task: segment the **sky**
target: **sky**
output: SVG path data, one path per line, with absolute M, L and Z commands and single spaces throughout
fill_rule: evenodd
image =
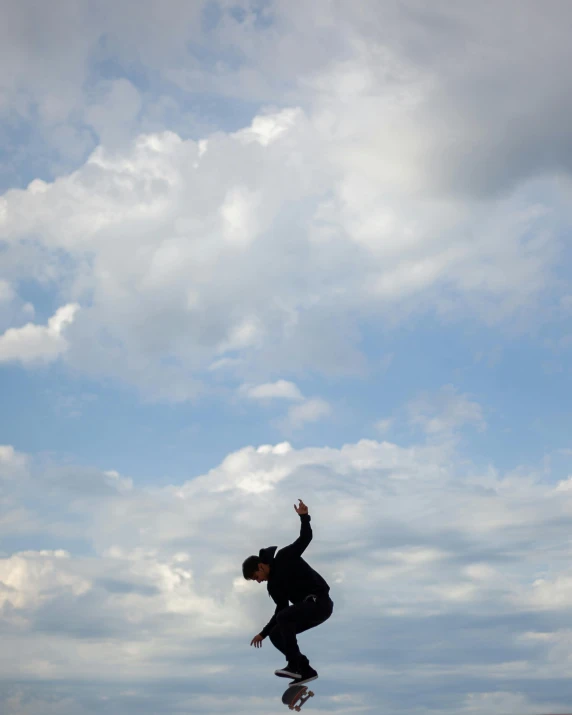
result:
M 289 544 L 299 535 L 298 498 L 309 506 L 314 539 L 303 556 L 329 583 L 335 611 L 326 623 L 299 636 L 300 647 L 320 674 L 304 712 L 418 715 L 529 715 L 572 712 L 572 399 L 572 151 L 571 4 L 566 0 L 484 2 L 293 0 L 99 0 L 4 0 L 0 44 L 0 710 L 7 715 L 202 715 L 283 712 L 282 687 L 272 672 L 285 663 L 268 638 L 258 650 L 248 645 L 275 611 L 264 585 L 244 581 L 241 562 L 264 546 Z

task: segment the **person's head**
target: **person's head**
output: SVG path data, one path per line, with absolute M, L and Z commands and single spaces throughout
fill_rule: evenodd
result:
M 243 563 L 242 570 L 243 568 L 243 575 L 246 580 L 253 580 L 259 582 L 268 581 L 270 570 L 270 565 L 261 562 L 259 557 L 254 555 L 248 557 Z

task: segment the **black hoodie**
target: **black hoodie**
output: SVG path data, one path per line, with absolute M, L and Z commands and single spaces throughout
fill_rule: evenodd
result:
M 311 594 L 320 595 L 328 594 L 330 589 L 328 584 L 301 556 L 312 539 L 311 518 L 309 514 L 301 514 L 301 533 L 296 541 L 276 553 L 277 545 L 261 549 L 259 553 L 260 562 L 270 565 L 267 589 L 269 594 L 277 605 L 275 613 L 259 635 L 266 637 L 274 627 L 276 623 L 276 613 L 289 606 L 289 601 L 295 604 L 303 601 L 305 597 Z

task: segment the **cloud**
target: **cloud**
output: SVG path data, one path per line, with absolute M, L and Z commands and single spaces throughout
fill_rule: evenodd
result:
M 241 384 L 254 372 L 265 382 L 278 373 L 363 374 L 367 361 L 359 349 L 362 330 L 373 314 L 383 324 L 398 325 L 417 313 L 448 321 L 476 319 L 488 325 L 533 327 L 544 300 L 563 287 L 552 279 L 561 246 L 559 235 L 571 218 L 564 184 L 557 177 L 571 169 L 569 138 L 562 117 L 569 116 L 568 76 L 554 70 L 570 50 L 559 9 L 540 13 L 535 2 L 519 3 L 519 14 L 543 27 L 543 39 L 529 55 L 529 36 L 506 7 L 491 14 L 440 5 L 422 13 L 417 3 L 382 3 L 379 9 L 294 3 L 281 6 L 203 9 L 175 1 L 167 18 L 126 9 L 94 18 L 83 2 L 69 15 L 76 32 L 65 63 L 53 44 L 33 48 L 24 59 L 13 38 L 29 28 L 18 4 L 11 3 L 6 26 L 5 67 L 20 63 L 23 73 L 4 77 L 5 103 L 16 108 L 18 96 L 41 107 L 41 121 L 75 133 L 95 128 L 102 144 L 54 181 L 34 180 L 23 191 L 8 191 L 0 201 L 0 218 L 13 280 L 40 280 L 83 308 L 67 333 L 66 360 L 87 374 L 116 377 L 137 387 L 150 399 L 188 400 L 209 389 L 209 365 L 224 366 L 218 375 Z M 204 89 L 221 98 L 251 102 L 238 127 L 211 120 L 191 138 L 181 127 L 184 111 L 172 81 L 197 93 Z M 103 81 L 89 61 L 95 51 L 98 61 L 131 68 L 134 56 L 149 85 L 126 76 Z M 152 114 L 162 101 L 175 103 L 166 125 Z
M 34 317 L 35 310 L 31 303 L 24 302 L 17 293 L 15 287 L 10 281 L 6 280 L 0 279 L 0 335 L 5 330 L 15 323 L 19 323 L 27 321 Z M 3 266 L 6 273 L 10 275 L 10 265 Z
M 516 0 L 493 6 L 416 1 L 365 3 L 169 0 L 159 14 L 151 0 L 119 3 L 64 0 L 52 8 L 6 0 L 0 33 L 0 144 L 3 148 L 0 205 L 0 365 L 59 363 L 75 374 L 136 387 L 146 399 L 178 402 L 212 395 L 242 399 L 242 412 L 264 408 L 282 431 L 304 430 L 303 440 L 336 409 L 308 380 L 343 389 L 342 376 L 377 379 L 384 370 L 378 354 L 420 324 L 472 325 L 501 333 L 546 331 L 546 317 L 564 322 L 572 304 L 566 243 L 570 224 L 569 177 L 572 170 L 570 48 L 570 5 Z M 292 505 L 300 496 L 310 505 L 315 538 L 306 556 L 329 581 L 336 605 L 334 619 L 312 633 L 312 656 L 336 683 L 319 708 L 427 715 L 565 711 L 569 697 L 572 579 L 568 543 L 572 510 L 572 482 L 555 458 L 505 471 L 462 452 L 461 433 L 488 428 L 483 398 L 449 385 L 427 391 L 375 424 L 384 440 L 336 440 L 338 447 L 297 447 L 287 442 L 241 447 L 188 481 L 126 474 L 0 446 L 0 666 L 6 686 L 0 694 L 0 711 L 13 715 L 86 715 L 102 710 L 123 715 L 165 712 L 268 712 L 268 701 L 236 690 L 260 676 L 258 655 L 247 644 L 273 611 L 266 593 L 241 579 L 240 563 L 263 545 L 293 541 L 299 527 Z M 75 414 L 91 393 L 53 383 L 47 393 L 52 407 Z M 399 443 L 399 416 L 413 429 L 406 446 Z M 49 320 L 36 295 L 61 308 Z M 549 338 L 554 349 L 565 350 L 565 338 Z M 395 369 L 412 367 L 395 352 Z
M 38 12 L 31 18 L 16 0 L 8 1 L 0 41 L 3 68 L 19 67 L 19 72 L 0 72 L 0 107 L 9 114 L 39 122 L 46 155 L 53 149 L 76 160 L 93 141 L 92 129 L 109 136 L 98 120 L 89 125 L 95 97 L 111 83 L 101 78 L 101 66 L 112 66 L 120 84 L 137 78 L 143 99 L 142 126 L 161 103 L 169 107 L 164 119 L 174 125 L 189 110 L 185 98 L 207 93 L 227 103 L 232 99 L 257 106 L 316 106 L 324 128 L 356 136 L 356 158 L 359 162 L 368 151 L 365 140 L 375 118 L 383 124 L 374 146 L 383 146 L 393 160 L 388 168 L 396 181 L 419 177 L 431 185 L 470 195 L 489 195 L 506 190 L 520 180 L 548 171 L 570 171 L 571 151 L 565 118 L 570 112 L 570 79 L 557 70 L 569 61 L 568 39 L 564 29 L 571 12 L 565 3 L 555 3 L 541 13 L 535 1 L 509 2 L 485 14 L 472 6 L 453 7 L 442 3 L 421 9 L 415 0 L 399 3 L 379 2 L 374 9 L 359 5 L 272 3 L 263 6 L 219 4 L 171 2 L 170 12 L 158 19 L 147 5 L 128 3 L 112 12 L 93 12 L 86 0 L 62 3 L 52 15 Z M 110 114 L 104 126 L 120 126 L 124 120 L 126 101 L 109 101 Z M 36 29 L 49 27 L 50 40 L 44 44 L 34 41 Z M 539 28 L 534 50 L 529 46 L 529 27 Z M 62 27 L 71 27 L 73 41 L 63 42 Z M 197 109 L 212 124 L 212 108 Z M 517 8 L 524 23 L 513 23 Z
M 377 421 L 374 426 L 382 434 L 387 433 L 392 427 L 394 422 L 394 418 L 386 418 Z
M 11 302 L 15 295 L 12 287 L 8 281 L 0 279 L 0 303 L 6 303 Z
M 253 193 L 241 187 L 231 190 L 224 199 L 221 209 L 221 213 L 223 220 L 223 231 L 225 239 L 230 243 L 245 246 L 256 239 L 258 231 L 256 216 L 260 201 L 260 196 L 257 191 Z
M 296 385 L 289 381 L 283 380 L 279 380 L 274 383 L 267 383 L 256 386 L 251 386 L 245 385 L 241 387 L 241 392 L 251 399 L 260 400 L 279 399 L 292 400 L 296 401 L 304 399 L 302 394 Z
M 320 398 L 312 398 L 305 400 L 302 404 L 294 405 L 289 408 L 287 416 L 283 424 L 288 429 L 292 429 L 296 430 L 302 428 L 305 424 L 315 422 L 331 414 L 331 407 L 328 402 Z
M 276 425 L 283 431 L 288 432 L 302 428 L 306 424 L 316 422 L 331 414 L 332 409 L 328 402 L 320 398 L 305 398 L 299 389 L 294 383 L 284 380 L 279 380 L 273 383 L 267 383 L 255 386 L 246 384 L 241 386 L 239 393 L 251 400 L 256 400 L 267 405 L 273 400 L 284 400 L 297 403 L 289 407 L 285 418 L 277 421 Z
M 0 362 L 20 362 L 27 364 L 52 362 L 61 356 L 68 349 L 68 344 L 64 335 L 66 328 L 74 322 L 76 312 L 80 309 L 78 304 L 68 304 L 60 308 L 56 312 L 48 321 L 46 327 L 29 323 L 20 328 L 10 328 L 0 338 Z
M 69 559 L 70 554 L 62 550 L 50 551 L 43 550 L 38 552 L 31 551 L 18 553 L 4 559 L 0 559 L 0 583 L 2 587 L 0 594 L 0 609 L 4 612 L 8 604 L 11 608 L 6 611 L 9 619 L 11 613 L 15 615 L 23 615 L 26 611 L 37 608 L 47 600 L 60 598 L 68 593 L 77 596 L 89 590 L 90 584 L 60 565 L 59 560 Z
M 532 715 L 537 712 L 548 712 L 554 707 L 547 703 L 544 707 L 538 703 L 531 700 L 523 693 L 518 693 L 503 691 L 493 691 L 485 693 L 477 692 L 468 694 L 458 712 L 464 715 L 488 715 L 493 712 L 500 713 L 519 713 Z
M 186 52 L 184 47 L 201 33 L 200 17 L 204 3 L 171 2 L 169 14 L 154 19 L 151 5 L 130 5 L 108 12 L 102 4 L 94 14 L 87 0 L 65 0 L 51 13 L 39 8 L 32 14 L 15 0 L 8 0 L 0 30 L 0 114 L 4 119 L 2 126 L 3 146 L 11 146 L 9 178 L 27 176 L 31 165 L 44 177 L 77 166 L 100 138 L 111 145 L 137 127 L 138 91 L 129 80 L 127 67 L 139 66 L 139 78 L 147 78 L 148 71 L 160 77 L 164 68 L 181 61 Z M 145 103 L 149 121 L 162 103 L 170 115 L 168 89 L 164 95 L 159 86 L 157 93 L 148 91 Z M 114 68 L 110 81 L 102 70 L 103 65 Z M 38 32 L 49 36 L 45 41 L 37 42 Z
M 199 698 L 198 682 L 221 672 L 238 658 L 272 610 L 265 592 L 253 589 L 240 575 L 241 560 L 270 541 L 283 545 L 295 538 L 297 526 L 291 504 L 301 495 L 311 510 L 314 539 L 306 556 L 331 584 L 336 616 L 320 633 L 324 668 L 341 641 L 346 658 L 357 665 L 352 677 L 372 688 L 368 667 L 374 669 L 390 705 L 398 704 L 401 692 L 387 680 L 398 669 L 409 692 L 420 694 L 428 667 L 445 692 L 453 692 L 459 710 L 481 707 L 486 693 L 502 691 L 514 699 L 525 680 L 532 689 L 546 677 L 567 678 L 569 589 L 571 576 L 565 544 L 572 510 L 572 491 L 558 490 L 545 473 L 502 474 L 493 469 L 481 473 L 447 445 L 436 443 L 403 447 L 393 443 L 364 440 L 338 449 L 313 447 L 297 450 L 287 443 L 247 447 L 231 453 L 208 473 L 186 482 L 162 487 L 121 485 L 121 475 L 91 470 L 88 481 L 76 478 L 79 471 L 55 464 L 48 475 L 34 459 L 29 482 L 19 493 L 20 507 L 36 512 L 36 526 L 26 539 L 39 542 L 59 531 L 60 549 L 21 549 L 0 560 L 0 620 L 5 646 L 0 664 L 7 678 L 23 673 L 35 677 L 66 679 L 66 693 L 75 700 L 74 683 L 86 678 L 101 684 L 114 679 L 118 665 L 134 688 L 143 688 L 151 673 L 157 679 L 185 676 Z M 48 483 L 58 510 L 32 496 L 40 485 Z M 83 554 L 72 546 L 80 538 L 89 540 L 89 549 Z M 14 650 L 22 654 L 17 664 L 7 656 Z M 10 461 L 15 453 L 3 450 Z
M 454 385 L 447 385 L 434 393 L 424 393 L 409 403 L 408 408 L 410 420 L 413 425 L 420 425 L 425 432 L 430 435 L 437 435 L 450 434 L 468 425 L 474 425 L 481 431 L 486 428 L 482 407 L 479 403 L 470 400 L 468 395 L 460 395 Z
M 183 139 L 171 132 L 142 136 L 120 153 L 99 148 L 79 170 L 50 183 L 35 180 L 26 190 L 5 193 L 0 214 L 9 252 L 18 249 L 31 234 L 39 237 L 39 245 L 57 260 L 54 270 L 59 285 L 68 285 L 66 299 L 83 307 L 67 334 L 67 359 L 77 368 L 93 374 L 117 376 L 151 395 L 177 395 L 182 400 L 196 392 L 197 377 L 210 365 L 230 358 L 235 378 L 246 378 L 246 366 L 259 374 L 316 369 L 329 374 L 358 373 L 365 363 L 357 349 L 360 334 L 359 315 L 365 321 L 373 309 L 389 324 L 404 320 L 413 312 L 431 311 L 450 320 L 469 314 L 488 322 L 503 321 L 541 294 L 548 278 L 555 250 L 550 213 L 541 208 L 525 209 L 525 198 L 517 194 L 495 204 L 486 214 L 466 204 L 399 193 L 352 166 L 355 154 L 351 142 L 324 134 L 317 117 L 287 110 L 264 116 L 268 126 L 280 127 L 281 131 L 256 131 L 257 122 L 235 133 L 217 133 L 198 142 Z M 368 154 L 373 169 L 386 164 L 383 152 Z M 378 215 L 384 209 L 394 215 L 389 225 Z M 194 386 L 180 395 L 182 384 Z
M 25 469 L 28 463 L 28 458 L 25 454 L 18 452 L 10 445 L 0 445 L 0 468 L 2 471 L 2 476 L 11 477 L 14 473 L 16 474 Z
M 100 139 L 101 143 L 110 148 L 119 147 L 130 139 L 136 126 L 136 120 L 142 105 L 139 91 L 127 80 L 122 78 L 107 83 L 101 82 L 98 86 L 100 96 L 85 110 L 85 120 L 96 132 Z

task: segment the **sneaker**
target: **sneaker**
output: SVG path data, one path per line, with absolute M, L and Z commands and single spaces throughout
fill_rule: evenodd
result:
M 277 669 L 279 670 L 274 671 L 277 676 L 281 677 L 300 678 L 302 674 L 302 669 L 296 666 L 290 662 L 288 662 L 285 668 Z
M 300 676 L 296 678 L 288 684 L 291 686 L 296 685 L 302 685 L 313 680 L 318 678 L 318 674 L 309 664 L 306 666 L 301 668 Z

